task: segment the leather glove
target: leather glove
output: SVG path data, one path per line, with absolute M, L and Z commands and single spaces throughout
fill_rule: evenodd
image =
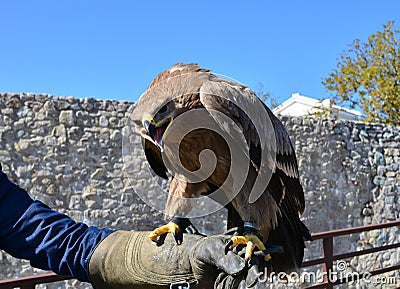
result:
M 266 278 L 268 277 L 268 272 L 273 272 L 272 265 L 270 261 L 266 262 L 264 258 L 265 254 L 259 251 L 253 253 L 252 258 L 248 261 L 247 268 L 242 274 L 238 275 L 232 274 L 228 274 L 225 272 L 220 272 L 214 284 L 214 289 L 226 289 L 249 288 L 259 289 L 264 288 L 270 288 L 270 284 Z M 266 249 L 263 251 L 269 254 L 274 254 L 275 258 L 279 258 L 279 257 L 283 252 L 283 246 L 278 246 L 266 244 Z M 234 248 L 233 252 L 243 258 L 245 257 L 246 246 L 241 245 Z
M 239 275 L 247 268 L 243 258 L 231 252 L 225 253 L 225 246 L 232 236 L 218 235 L 208 237 L 186 234 L 184 242 L 178 246 L 171 235 L 167 236 L 163 245 L 159 247 L 148 239 L 149 232 L 116 231 L 105 238 L 94 251 L 89 262 L 89 277 L 95 289 L 155 288 L 169 288 L 170 284 L 178 282 L 196 284 L 208 281 L 214 281 L 221 272 L 235 276 Z

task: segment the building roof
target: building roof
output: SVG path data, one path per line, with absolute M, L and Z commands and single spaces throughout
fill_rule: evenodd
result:
M 319 100 L 310 97 L 304 96 L 299 93 L 294 93 L 291 97 L 278 106 L 272 110 L 275 114 L 289 116 L 311 116 L 323 108 L 329 109 L 331 103 L 330 99 Z M 363 116 L 361 112 L 356 110 L 343 107 L 337 105 L 333 105 L 333 114 L 340 119 L 349 120 L 360 120 Z

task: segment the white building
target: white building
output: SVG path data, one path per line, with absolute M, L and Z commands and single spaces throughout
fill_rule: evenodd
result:
M 323 112 L 324 109 L 330 109 L 330 99 L 320 100 L 301 95 L 298 93 L 294 93 L 290 98 L 272 110 L 274 114 L 278 115 L 289 116 L 310 116 L 314 115 L 319 112 Z M 345 120 L 361 120 L 363 116 L 361 112 L 356 110 L 333 105 L 333 116 Z

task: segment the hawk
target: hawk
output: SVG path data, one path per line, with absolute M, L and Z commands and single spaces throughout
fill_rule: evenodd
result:
M 148 238 L 161 243 L 167 233 L 172 233 L 177 243 L 181 243 L 183 236 L 182 232 L 192 224 L 186 215 L 197 203 L 187 203 L 188 199 L 207 195 L 228 208 L 228 227 L 240 227 L 244 228 L 242 236 L 234 236 L 228 244 L 230 248 L 240 245 L 246 245 L 246 259 L 250 259 L 254 250 L 265 252 L 266 244 L 283 245 L 284 253 L 278 258 L 272 258 L 274 269 L 289 271 L 300 266 L 304 252 L 304 239 L 311 239 L 308 229 L 301 221 L 299 215 L 303 213 L 305 208 L 304 194 L 300 181 L 295 151 L 284 126 L 265 104 L 247 87 L 234 81 L 216 75 L 196 64 L 188 64 L 178 63 L 157 76 L 151 83 L 136 105 L 133 118 L 139 127 L 147 160 L 155 173 L 163 178 L 170 178 L 169 194 L 166 207 L 166 213 L 173 218 L 168 224 L 154 230 Z M 197 179 L 191 180 L 182 170 L 182 166 L 185 172 L 193 173 Z M 240 178 L 237 172 L 245 171 L 244 176 L 238 184 Z M 203 171 L 208 168 L 212 168 L 212 173 Z M 212 151 L 212 155 L 201 153 L 206 151 Z M 269 260 L 271 256 L 265 253 L 265 259 Z M 216 127 L 220 130 L 207 128 L 208 126 Z M 176 124 L 180 117 L 185 120 Z

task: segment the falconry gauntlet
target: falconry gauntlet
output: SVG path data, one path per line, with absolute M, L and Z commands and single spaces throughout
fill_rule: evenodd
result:
M 225 254 L 224 249 L 231 236 L 221 235 L 206 237 L 196 235 L 185 235 L 185 242 L 178 246 L 172 236 L 167 236 L 162 246 L 157 246 L 154 242 L 150 242 L 148 238 L 149 232 L 116 231 L 104 239 L 95 250 L 90 260 L 89 267 L 89 276 L 95 289 L 158 288 L 170 288 L 170 285 L 178 282 L 196 284 L 215 280 L 220 272 L 224 272 L 230 275 L 240 275 L 245 269 L 245 263 L 243 259 L 232 252 Z

